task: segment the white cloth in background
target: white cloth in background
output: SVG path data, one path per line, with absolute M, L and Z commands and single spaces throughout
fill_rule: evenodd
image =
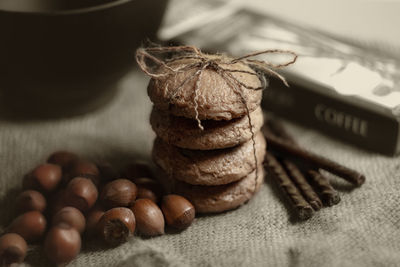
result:
M 357 42 L 367 46 L 377 47 L 400 56 L 400 32 L 397 27 L 400 25 L 400 18 L 398 14 L 400 10 L 400 1 L 396 0 L 364 0 L 330 1 L 308 0 L 299 1 L 285 0 L 271 0 L 267 2 L 263 0 L 251 0 L 244 3 L 257 10 L 261 10 L 267 14 L 273 15 L 285 20 L 307 27 L 311 27 L 315 29 Z

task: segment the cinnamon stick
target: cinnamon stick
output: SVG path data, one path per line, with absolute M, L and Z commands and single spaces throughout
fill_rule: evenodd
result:
M 278 152 L 284 154 L 296 157 L 319 168 L 326 170 L 343 178 L 357 186 L 362 185 L 365 181 L 365 176 L 362 174 L 356 171 L 331 160 L 308 151 L 303 149 L 298 146 L 295 146 L 287 142 L 283 139 L 275 136 L 265 127 L 263 127 L 262 131 L 268 142 L 269 147 Z
M 306 179 L 298 167 L 291 161 L 287 159 L 283 159 L 285 160 L 280 160 L 285 167 L 290 177 L 302 193 L 305 198 L 310 204 L 316 212 L 322 208 L 322 203 L 318 195 L 311 186 Z M 267 130 L 272 134 L 285 140 L 285 141 L 294 145 L 298 145 L 294 139 L 286 130 L 282 124 L 278 120 L 271 118 L 267 118 L 264 125 Z
M 305 198 L 310 204 L 315 211 L 319 211 L 322 207 L 322 203 L 318 195 L 317 194 L 308 182 L 297 166 L 292 162 L 288 160 L 282 160 L 283 165 L 286 169 L 290 177 L 295 184 L 302 193 Z
M 313 183 L 318 189 L 320 193 L 322 199 L 325 205 L 330 206 L 337 205 L 340 201 L 340 197 L 338 193 L 331 185 L 325 176 L 324 176 L 317 171 L 313 170 L 308 170 L 307 173 L 310 179 Z
M 309 179 L 318 192 L 322 199 L 323 203 L 327 206 L 331 206 L 340 203 L 340 197 L 338 193 L 331 185 L 327 177 L 323 175 L 317 170 L 309 169 L 311 170 L 306 170 L 307 175 Z M 265 124 L 272 133 L 276 136 L 282 138 L 286 141 L 292 144 L 297 145 L 296 141 L 294 139 L 286 130 L 282 124 L 279 120 L 268 118 L 265 123 Z M 315 209 L 311 202 L 310 203 Z
M 289 199 L 292 205 L 297 212 L 300 219 L 304 220 L 309 218 L 313 216 L 314 210 L 310 205 L 304 198 L 300 192 L 291 180 L 286 172 L 283 167 L 273 155 L 267 152 L 265 158 L 264 165 L 272 175 L 271 176 L 277 183 L 279 187 L 286 195 Z

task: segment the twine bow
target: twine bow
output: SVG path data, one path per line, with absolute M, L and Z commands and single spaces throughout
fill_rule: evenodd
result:
M 255 189 L 257 185 L 258 172 L 256 152 L 253 127 L 248 106 L 245 98 L 243 94 L 242 88 L 250 90 L 262 90 L 266 88 L 268 83 L 264 74 L 268 74 L 281 80 L 287 86 L 289 86 L 285 78 L 276 71 L 292 64 L 296 61 L 297 56 L 294 52 L 287 50 L 274 49 L 261 51 L 252 53 L 239 57 L 233 59 L 222 55 L 211 55 L 203 53 L 197 48 L 193 46 L 175 46 L 167 47 L 156 46 L 136 49 L 136 60 L 141 70 L 149 76 L 155 79 L 162 79 L 174 76 L 179 73 L 195 70 L 193 74 L 185 78 L 176 88 L 172 88 L 168 99 L 172 100 L 187 83 L 196 78 L 193 93 L 193 98 L 195 118 L 200 129 L 205 130 L 199 118 L 198 107 L 198 97 L 202 74 L 205 69 L 212 70 L 221 76 L 232 90 L 237 94 L 244 106 L 248 120 L 252 139 L 256 170 L 256 178 Z M 275 64 L 265 61 L 257 60 L 251 58 L 264 54 L 288 54 L 293 56 L 292 59 L 281 64 Z M 258 87 L 254 87 L 236 79 L 232 73 L 242 73 L 257 76 L 262 84 Z M 237 64 L 235 63 L 241 63 L 247 65 L 254 70 L 254 72 L 243 70 L 227 69 L 222 66 Z M 171 66 L 173 62 L 187 59 L 191 60 L 186 63 L 184 61 L 176 67 Z

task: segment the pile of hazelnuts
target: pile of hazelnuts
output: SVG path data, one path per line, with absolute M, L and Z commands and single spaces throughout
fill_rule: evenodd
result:
M 170 194 L 164 196 L 161 185 L 154 179 L 151 169 L 148 164 L 141 162 L 132 163 L 120 174 L 108 163 L 95 163 L 79 158 L 76 154 L 65 151 L 59 151 L 50 155 L 47 162 L 38 166 L 24 177 L 23 184 L 23 190 L 16 199 L 16 209 L 19 215 L 11 222 L 4 235 L 0 237 L 0 266 L 6 266 L 16 263 L 23 262 L 27 252 L 28 244 L 43 241 L 44 251 L 50 261 L 56 264 L 61 264 L 69 262 L 77 256 L 81 250 L 82 236 L 89 239 L 99 237 L 112 247 L 127 241 L 135 233 L 146 236 L 155 236 L 164 234 L 165 222 L 170 227 L 181 230 L 187 228 L 195 218 L 195 210 L 192 204 L 182 196 Z

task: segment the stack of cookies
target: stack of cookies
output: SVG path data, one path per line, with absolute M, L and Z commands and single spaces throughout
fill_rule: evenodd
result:
M 154 104 L 150 119 L 151 125 L 157 136 L 153 148 L 152 156 L 154 161 L 164 174 L 163 183 L 167 185 L 172 192 L 185 196 L 195 205 L 196 212 L 205 213 L 220 212 L 236 208 L 250 199 L 263 183 L 264 175 L 262 164 L 266 148 L 266 141 L 260 132 L 263 122 L 263 113 L 260 106 L 262 94 L 261 90 L 253 90 L 241 86 L 240 93 L 232 87 L 232 83 L 212 68 L 204 68 L 199 76 L 196 67 L 164 77 L 151 79 L 148 88 L 149 97 Z M 248 87 L 257 88 L 261 86 L 261 82 L 253 70 L 245 64 L 239 62 L 232 64 L 220 64 L 220 67 L 225 69 L 238 81 Z M 185 64 L 191 64 L 190 59 L 169 62 L 169 67 L 173 69 Z

